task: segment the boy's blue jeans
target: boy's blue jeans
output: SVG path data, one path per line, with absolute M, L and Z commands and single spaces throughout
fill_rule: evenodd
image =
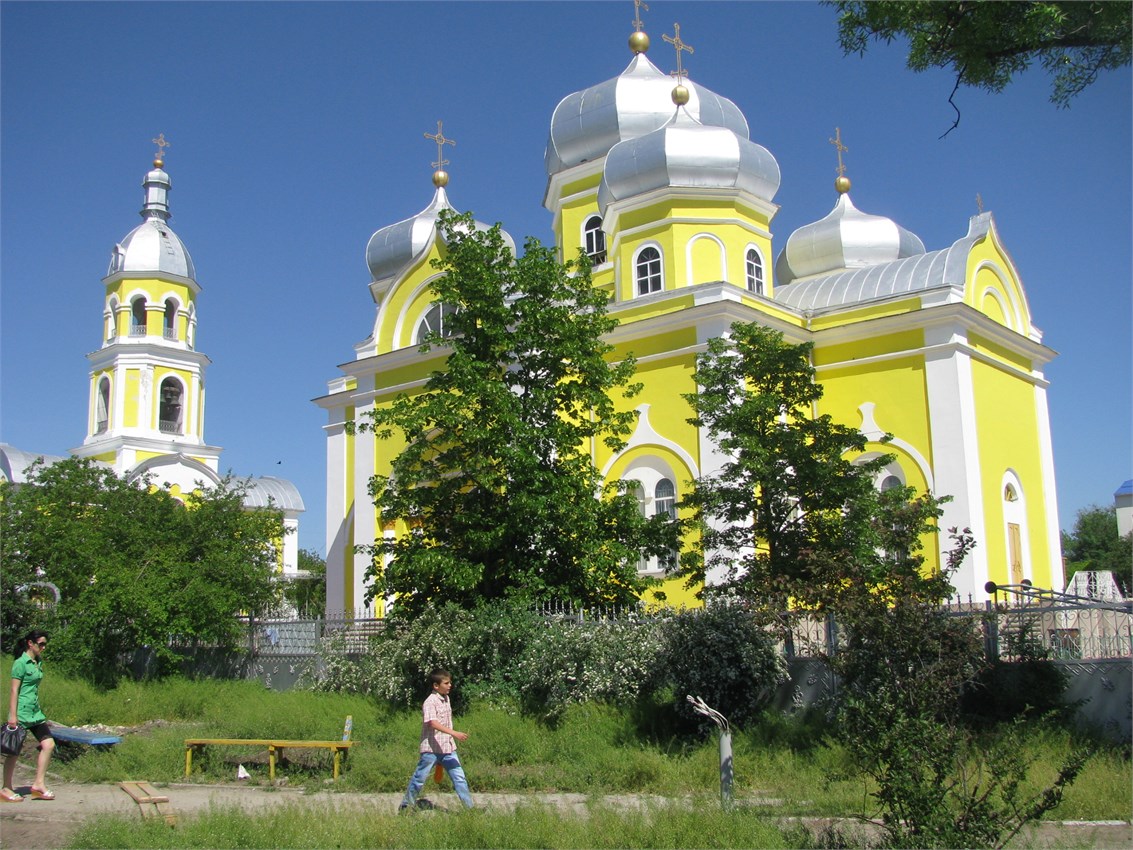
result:
M 419 794 L 438 761 L 446 771 L 453 784 L 455 792 L 465 808 L 472 808 L 474 804 L 465 775 L 457 754 L 439 754 L 427 752 L 421 754 L 418 764 L 411 778 L 401 805 L 403 807 L 413 807 Z

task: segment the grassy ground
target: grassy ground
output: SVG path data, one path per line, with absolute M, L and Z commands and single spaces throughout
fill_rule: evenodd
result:
M 73 846 L 176 847 L 531 847 L 803 847 L 812 841 L 803 832 L 781 827 L 783 817 L 873 815 L 868 785 L 837 743 L 796 723 L 772 719 L 758 727 L 735 734 L 735 796 L 745 806 L 726 817 L 713 805 L 691 810 L 628 812 L 594 809 L 588 818 L 561 822 L 557 814 L 532 808 L 519 812 L 399 819 L 383 813 L 351 818 L 314 818 L 298 814 L 271 814 L 270 830 L 262 818 L 215 811 L 168 834 L 151 825 L 106 818 L 84 827 Z M 49 717 L 58 723 L 131 727 L 121 743 L 108 751 L 62 749 L 51 770 L 69 782 L 109 782 L 141 777 L 156 783 L 183 781 L 185 737 L 338 738 L 346 715 L 353 715 L 355 747 L 335 791 L 401 793 L 415 762 L 420 720 L 417 712 L 393 712 L 364 697 L 297 691 L 273 692 L 254 682 L 168 680 L 159 684 L 125 683 L 109 692 L 49 673 L 40 692 Z M 596 704 L 572 708 L 558 726 L 550 727 L 506 710 L 477 706 L 457 718 L 457 727 L 471 734 L 460 750 L 474 792 L 636 794 L 714 799 L 719 787 L 717 749 L 714 741 L 687 742 L 644 734 L 632 714 Z M 1130 820 L 1133 776 L 1127 751 L 1111 747 L 1095 756 L 1052 816 L 1062 820 Z M 266 766 L 255 750 L 215 747 L 194 759 L 194 782 L 233 781 L 238 761 L 253 773 L 252 783 L 267 783 Z M 1063 730 L 1037 726 L 1027 743 L 1036 759 L 1031 779 L 1036 790 L 1054 779 L 1061 759 L 1072 747 L 1071 735 Z M 279 769 L 291 785 L 323 785 L 330 772 L 330 755 L 296 750 L 296 760 Z

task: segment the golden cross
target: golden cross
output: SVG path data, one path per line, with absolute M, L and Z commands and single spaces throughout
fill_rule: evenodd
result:
M 845 167 L 843 163 L 842 156 L 843 152 L 848 152 L 848 148 L 842 142 L 840 136 L 840 128 L 836 128 L 836 137 L 829 139 L 829 142 L 836 147 L 838 154 L 838 172 L 839 176 L 845 176 Z
M 424 137 L 435 141 L 437 145 L 438 155 L 438 161 L 431 164 L 434 168 L 441 169 L 450 162 L 443 158 L 443 145 L 448 144 L 455 147 L 456 141 L 445 137 L 442 131 L 443 121 L 437 120 L 437 134 L 424 133 Z
M 163 133 L 159 133 L 158 137 L 151 140 L 158 148 L 155 158 L 160 160 L 164 158 L 164 149 L 170 146 L 172 144 L 165 140 Z
M 643 27 L 643 22 L 640 17 L 640 12 L 643 8 L 647 12 L 649 9 L 648 5 L 642 0 L 634 0 L 635 10 L 635 18 L 633 24 L 635 31 L 640 32 Z
M 984 211 L 983 203 L 981 195 L 978 192 L 976 196 L 977 207 L 980 214 Z
M 675 37 L 671 37 L 666 34 L 662 35 L 663 40 L 674 45 L 676 51 L 677 63 L 677 68 L 676 75 L 679 85 L 684 75 L 682 67 L 681 51 L 687 51 L 690 55 L 694 53 L 693 48 L 682 41 L 680 37 L 680 28 L 679 23 L 674 23 L 675 33 Z

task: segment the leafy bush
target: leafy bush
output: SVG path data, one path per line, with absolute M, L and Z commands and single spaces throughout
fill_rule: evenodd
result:
M 693 712 L 685 698 L 690 695 L 699 697 L 728 718 L 731 724 L 742 727 L 754 721 L 773 696 L 776 689 L 788 679 L 784 661 L 776 650 L 772 636 L 761 627 L 749 611 L 737 606 L 719 606 L 707 609 L 684 611 L 665 623 L 661 669 L 665 682 L 673 689 L 677 714 L 691 725 L 701 726 L 708 723 Z

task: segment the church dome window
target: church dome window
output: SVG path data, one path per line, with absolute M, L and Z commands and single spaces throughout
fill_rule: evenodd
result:
M 171 298 L 166 300 L 165 305 L 163 327 L 163 337 L 167 340 L 177 340 L 177 335 L 176 319 L 177 317 L 177 304 L 175 300 Z
M 663 290 L 661 253 L 655 246 L 647 246 L 638 253 L 634 264 L 637 295 L 646 295 Z
M 454 314 L 457 309 L 453 304 L 439 303 L 433 305 L 425 315 L 418 327 L 414 338 L 415 344 L 421 345 L 429 334 L 439 334 L 443 339 L 452 335 L 453 331 L 446 319 Z
M 139 296 L 131 302 L 131 323 L 130 336 L 146 336 L 146 301 L 144 297 Z
M 745 270 L 746 286 L 749 291 L 760 295 L 764 294 L 764 266 L 763 261 L 757 249 L 749 248 L 746 253 L 745 260 Z
M 183 434 L 183 389 L 181 385 L 175 378 L 168 377 L 162 381 L 160 389 L 159 426 L 160 433 L 171 434 Z
M 585 252 L 595 266 L 606 262 L 606 246 L 605 235 L 602 229 L 602 220 L 600 216 L 594 214 L 586 220 L 583 227 Z

